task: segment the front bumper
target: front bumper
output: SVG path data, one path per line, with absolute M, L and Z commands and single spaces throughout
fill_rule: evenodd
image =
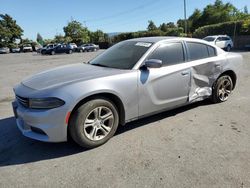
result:
M 43 110 L 39 110 L 26 108 L 21 105 L 18 101 L 13 101 L 12 104 L 13 110 L 15 115 L 17 126 L 24 136 L 37 140 L 47 142 L 60 142 L 67 141 L 67 123 L 66 125 L 65 119 L 67 112 L 63 107 L 55 108 L 56 109 Z

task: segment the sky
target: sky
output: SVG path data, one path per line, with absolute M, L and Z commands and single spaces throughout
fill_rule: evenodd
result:
M 64 34 L 63 27 L 67 25 L 67 23 L 73 19 L 78 21 L 87 26 L 89 30 L 93 31 L 100 29 L 107 33 L 118 32 L 128 32 L 132 31 L 145 30 L 148 24 L 148 20 L 153 20 L 157 26 L 164 22 L 175 22 L 179 19 L 184 17 L 184 0 L 125 0 L 95 0 L 91 1 L 83 0 L 0 0 L 0 14 L 10 14 L 24 30 L 24 38 L 27 38 L 35 40 L 38 32 L 42 35 L 43 38 L 52 38 L 57 34 Z M 191 15 L 195 8 L 203 9 L 208 4 L 214 3 L 215 0 L 186 0 L 187 4 L 187 16 Z M 250 0 L 225 0 L 222 2 L 229 2 L 236 6 L 238 9 L 242 9 L 246 5 L 250 12 Z

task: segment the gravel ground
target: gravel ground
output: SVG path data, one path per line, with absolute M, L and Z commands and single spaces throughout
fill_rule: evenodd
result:
M 68 55 L 42 56 L 33 53 L 0 55 L 0 187 L 105 187 L 215 187 L 228 187 L 237 188 L 250 187 L 250 94 L 250 52 L 242 52 L 245 61 L 242 74 L 243 79 L 238 84 L 229 101 L 219 104 L 211 104 L 207 101 L 194 104 L 130 123 L 120 128 L 115 136 L 106 144 L 98 148 L 90 150 L 85 150 L 70 142 L 56 144 L 39 142 L 23 137 L 16 127 L 10 103 L 13 98 L 12 87 L 26 77 L 37 72 L 62 65 L 87 61 L 97 55 L 100 51 L 96 53 L 83 53 Z

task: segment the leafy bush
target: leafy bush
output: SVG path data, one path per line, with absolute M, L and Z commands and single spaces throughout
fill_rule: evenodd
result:
M 169 28 L 165 33 L 164 31 L 157 29 L 158 30 L 146 31 L 140 31 L 136 32 L 122 33 L 114 37 L 113 42 L 116 43 L 124 40 L 136 38 L 145 37 L 162 36 L 183 36 L 183 28 Z
M 193 37 L 200 38 L 207 37 L 205 36 L 212 35 L 218 35 L 223 34 L 231 36 L 234 36 L 234 31 L 236 35 L 249 35 L 250 33 L 250 21 L 246 20 L 244 21 L 237 21 L 225 22 L 223 23 L 210 25 L 201 27 L 195 30 L 194 34 L 193 32 Z

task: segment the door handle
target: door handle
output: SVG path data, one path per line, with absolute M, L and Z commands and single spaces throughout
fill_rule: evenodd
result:
M 183 71 L 180 73 L 184 76 L 189 74 L 189 71 Z

